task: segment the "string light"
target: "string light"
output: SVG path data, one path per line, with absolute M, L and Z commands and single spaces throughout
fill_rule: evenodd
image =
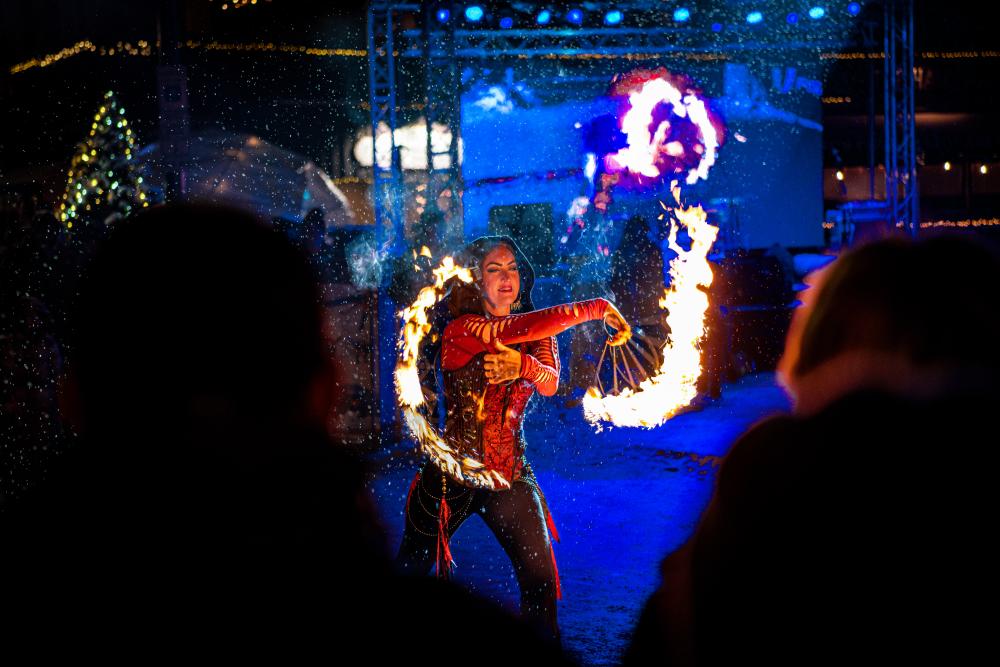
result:
M 201 42 L 193 40 L 189 40 L 182 44 L 185 48 L 215 51 L 260 52 L 271 52 L 298 53 L 307 55 L 325 57 L 336 56 L 359 57 L 367 57 L 367 50 L 361 49 L 347 49 L 307 47 L 302 45 L 276 44 L 272 42 L 264 43 L 229 43 L 213 41 L 207 42 Z
M 249 6 L 258 4 L 258 0 L 222 0 L 221 9 L 225 11 L 231 8 L 237 10 Z M 272 0 L 263 0 L 269 4 Z
M 93 52 L 98 48 L 89 41 L 85 40 L 76 43 L 71 47 L 65 48 L 55 53 L 44 56 L 40 58 L 34 58 L 10 67 L 9 72 L 15 74 L 37 67 L 46 67 L 63 59 L 75 56 L 83 52 Z
M 933 228 L 968 228 L 991 227 L 1000 226 L 1000 219 L 996 218 L 981 218 L 979 219 L 971 219 L 955 221 L 946 221 L 920 222 L 920 229 Z
M 926 51 L 915 54 L 918 58 L 925 60 L 942 59 L 990 59 L 1000 57 L 1000 51 L 993 50 L 957 51 L 948 52 Z M 821 60 L 851 60 L 884 59 L 884 52 L 824 52 L 819 55 Z
M 145 57 L 152 56 L 160 46 L 159 42 L 149 42 L 145 40 L 140 40 L 134 44 L 127 42 L 117 42 L 114 46 L 98 47 L 89 41 L 83 41 L 55 53 L 38 58 L 34 58 L 14 65 L 9 68 L 9 74 L 16 74 L 36 68 L 50 65 L 84 53 L 90 53 L 101 56 L 134 56 Z M 189 40 L 178 44 L 179 47 L 196 50 L 258 52 L 275 52 L 306 55 L 316 57 L 367 57 L 367 51 L 363 49 L 322 48 L 300 45 L 265 43 L 228 43 L 212 41 L 206 42 Z
M 539 57 L 546 59 L 573 60 L 603 60 L 607 59 L 642 60 L 663 60 L 663 54 L 655 53 L 626 53 L 622 54 L 606 53 L 581 53 L 577 54 L 546 54 Z M 671 58 L 701 61 L 724 61 L 730 59 L 730 54 L 722 52 L 676 52 L 670 54 Z M 519 54 L 517 58 L 526 59 L 532 57 L 524 54 Z
M 355 184 L 372 184 L 374 179 L 354 176 L 345 176 L 343 177 L 338 177 L 329 179 L 336 185 Z
M 266 52 L 300 54 L 315 57 L 343 57 L 360 58 L 367 57 L 367 51 L 363 49 L 329 48 L 311 47 L 295 44 L 203 42 L 189 40 L 178 45 L 186 49 L 228 52 Z M 35 58 L 13 65 L 8 70 L 10 74 L 16 74 L 56 63 L 84 53 L 90 53 L 101 56 L 152 56 L 159 44 L 141 40 L 135 44 L 119 42 L 110 47 L 98 47 L 88 41 L 79 42 L 73 46 L 39 58 Z M 634 61 L 663 59 L 663 53 L 577 53 L 573 54 L 544 54 L 541 58 L 559 60 L 595 60 L 616 59 Z M 924 52 L 919 55 L 923 59 L 979 59 L 1000 57 L 1000 51 L 961 51 L 957 52 Z M 880 52 L 844 52 L 840 53 L 819 53 L 820 60 L 847 60 L 884 59 L 884 54 Z M 730 59 L 730 54 L 722 52 L 676 52 L 670 56 L 679 59 L 698 61 L 725 61 Z M 839 103 L 850 102 L 849 98 L 825 98 L 824 103 Z M 517 58 L 526 59 L 531 57 L 520 53 Z
M 36 68 L 48 66 L 84 53 L 91 53 L 103 56 L 127 55 L 132 56 L 151 56 L 161 43 L 138 40 L 135 44 L 120 41 L 110 47 L 98 47 L 88 40 L 84 40 L 54 53 L 15 64 L 9 68 L 9 74 L 16 74 Z M 202 42 L 190 40 L 178 45 L 184 48 L 223 51 L 298 53 L 318 57 L 367 57 L 366 49 L 321 48 L 290 44 Z M 542 57 L 553 59 L 579 60 L 596 59 L 618 59 L 633 60 L 662 59 L 664 54 L 650 53 L 632 53 L 616 54 L 594 53 L 548 54 Z M 923 51 L 918 54 L 919 59 L 990 59 L 1000 57 L 1000 50 L 945 51 Z M 821 60 L 849 60 L 884 59 L 884 52 L 825 52 L 818 55 Z M 684 59 L 708 61 L 729 59 L 728 54 L 721 52 L 677 52 L 671 56 Z M 228 6 L 235 9 L 256 3 L 251 0 L 228 0 Z M 529 58 L 525 54 L 520 54 L 518 58 Z

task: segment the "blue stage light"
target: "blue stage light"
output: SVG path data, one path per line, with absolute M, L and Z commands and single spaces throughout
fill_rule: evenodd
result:
M 673 18 L 675 22 L 685 22 L 689 20 L 690 16 L 690 11 L 686 8 L 682 7 L 675 9 L 673 14 Z
M 861 10 L 861 5 L 857 2 L 852 2 L 848 4 L 847 10 L 851 16 L 857 16 Z
M 752 11 L 747 15 L 746 19 L 747 23 L 752 24 L 757 24 L 763 21 L 763 13 L 759 11 Z
M 797 13 L 793 12 L 787 15 L 786 20 L 788 24 L 793 25 L 798 24 L 799 17 Z
M 825 14 L 825 9 L 816 5 L 815 7 L 810 8 L 808 13 L 811 19 L 817 20 L 822 18 Z
M 499 24 L 502 29 L 508 29 L 512 28 L 513 24 L 513 19 L 510 17 L 501 17 Z
M 471 5 L 465 9 L 465 15 L 466 19 L 472 22 L 477 22 L 481 20 L 484 14 L 483 10 L 480 6 L 476 5 Z
M 618 10 L 612 10 L 607 12 L 605 16 L 604 21 L 607 25 L 616 25 L 620 24 L 623 18 L 622 12 Z
M 566 15 L 567 21 L 575 25 L 580 25 L 583 20 L 583 11 L 577 8 L 569 10 Z
M 436 15 L 437 20 L 441 23 L 446 23 L 450 18 L 450 10 L 446 8 L 442 8 L 437 10 Z
M 717 33 L 722 31 L 723 27 L 724 26 L 720 23 L 716 22 L 717 23 L 713 23 L 711 27 L 713 32 Z
M 536 22 L 540 25 L 545 25 L 549 23 L 551 19 L 551 12 L 548 10 L 543 10 L 536 16 Z

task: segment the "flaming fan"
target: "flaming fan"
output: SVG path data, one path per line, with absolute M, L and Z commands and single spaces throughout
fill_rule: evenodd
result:
M 641 348 L 631 348 L 632 340 L 618 351 L 612 348 L 610 354 L 613 383 L 609 394 L 599 378 L 597 387 L 591 387 L 583 399 L 585 417 L 594 425 L 603 420 L 621 426 L 640 426 L 650 428 L 660 425 L 691 403 L 697 394 L 696 383 L 701 373 L 700 342 L 704 334 L 705 315 L 708 307 L 708 296 L 701 288 L 710 286 L 713 276 L 707 257 L 719 229 L 707 223 L 707 217 L 701 206 L 683 207 L 680 201 L 680 190 L 675 180 L 672 184 L 672 191 L 678 207 L 670 210 L 660 202 L 664 209 L 672 212 L 677 222 L 686 228 L 691 239 L 691 250 L 684 250 L 677 242 L 678 225 L 672 226 L 668 244 L 678 255 L 670 263 L 671 282 L 659 304 L 666 312 L 665 321 L 671 333 L 660 351 L 662 356 L 658 367 L 643 379 L 639 379 L 640 359 L 650 362 L 650 354 Z M 598 369 L 609 355 L 606 344 Z
M 605 343 L 596 367 L 595 380 L 598 395 L 619 395 L 625 388 L 636 392 L 642 382 L 653 376 L 662 363 L 661 348 L 656 346 L 653 338 L 644 334 L 638 329 L 633 329 L 627 342 L 620 346 L 613 346 Z M 607 330 L 609 341 L 615 332 Z
M 494 489 L 510 487 L 510 483 L 500 474 L 487 468 L 480 462 L 467 457 L 459 458 L 458 454 L 437 432 L 418 409 L 425 401 L 417 366 L 421 341 L 430 331 L 432 326 L 428 317 L 428 311 L 445 296 L 447 290 L 446 283 L 454 277 L 468 284 L 474 279 L 469 269 L 455 265 L 452 257 L 445 257 L 433 273 L 435 280 L 433 284 L 423 288 L 411 306 L 400 313 L 404 321 L 398 345 L 400 353 L 394 373 L 398 399 L 407 426 L 423 452 L 440 468 L 455 477 L 480 488 Z

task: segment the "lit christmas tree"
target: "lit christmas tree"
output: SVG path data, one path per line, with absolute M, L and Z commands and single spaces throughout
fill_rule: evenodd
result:
M 77 147 L 68 174 L 67 187 L 60 206 L 60 220 L 70 229 L 76 224 L 109 224 L 128 215 L 135 205 L 148 206 L 147 195 L 133 159 L 134 135 L 125 116 L 125 109 L 119 105 L 112 91 L 108 91 L 93 120 L 88 137 Z

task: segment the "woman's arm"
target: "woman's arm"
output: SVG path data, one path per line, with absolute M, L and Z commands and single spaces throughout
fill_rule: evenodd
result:
M 530 353 L 522 353 L 521 377 L 533 383 L 540 394 L 546 396 L 551 396 L 555 394 L 559 384 L 560 365 L 557 342 L 553 336 L 536 342 Z
M 494 342 L 498 340 L 506 345 L 539 340 L 551 337 L 583 322 L 601 319 L 614 307 L 602 297 L 590 300 L 560 305 L 527 313 L 492 319 L 477 315 L 464 315 L 454 320 L 445 327 L 442 355 L 442 368 L 449 370 L 460 368 L 481 352 L 496 353 Z

